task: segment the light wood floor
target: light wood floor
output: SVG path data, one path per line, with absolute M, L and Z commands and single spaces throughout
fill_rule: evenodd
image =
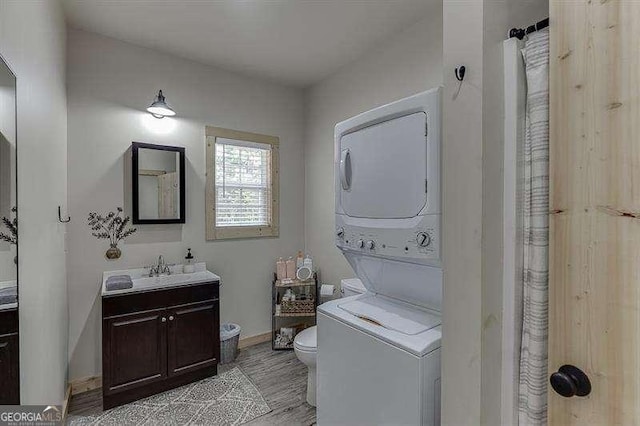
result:
M 296 357 L 293 351 L 272 351 L 270 342 L 268 342 L 241 350 L 235 362 L 219 366 L 219 373 L 237 366 L 246 374 L 257 387 L 271 408 L 271 412 L 252 421 L 247 425 L 314 425 L 316 420 L 316 409 L 306 403 L 306 391 L 307 369 Z M 73 396 L 70 401 L 69 414 L 86 415 L 102 411 L 102 391 L 98 389 Z

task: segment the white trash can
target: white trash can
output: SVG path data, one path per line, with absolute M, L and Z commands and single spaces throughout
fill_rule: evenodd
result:
M 234 361 L 237 355 L 239 338 L 241 328 L 239 325 L 231 323 L 225 323 L 220 326 L 220 363 L 225 364 Z

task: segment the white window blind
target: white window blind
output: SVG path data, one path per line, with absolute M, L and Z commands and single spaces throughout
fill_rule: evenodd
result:
M 249 226 L 269 226 L 271 221 L 271 145 L 253 142 L 221 138 L 216 138 L 215 147 L 216 222 L 216 227 Z

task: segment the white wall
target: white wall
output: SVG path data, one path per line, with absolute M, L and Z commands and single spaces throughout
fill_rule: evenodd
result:
M 481 294 L 482 195 L 482 78 L 483 2 L 475 0 L 444 0 L 443 11 L 444 30 L 443 35 L 444 68 L 443 137 L 443 250 L 444 284 L 443 293 L 442 424 L 447 425 L 476 425 L 480 423 L 481 403 Z M 466 65 L 466 75 L 462 85 L 455 79 L 454 68 L 460 65 Z
M 68 266 L 70 321 L 69 334 L 70 380 L 101 373 L 100 284 L 102 271 L 152 264 L 162 253 L 168 262 L 182 262 L 189 246 L 197 258 L 222 277 L 221 302 L 221 320 L 240 323 L 245 337 L 270 331 L 271 277 L 277 257 L 293 254 L 303 247 L 304 176 L 303 141 L 303 96 L 301 91 L 245 77 L 82 31 L 68 30 L 69 182 L 70 213 Z M 205 124 L 280 137 L 280 238 L 205 242 Z M 187 217 L 185 225 L 156 225 L 138 226 L 138 233 L 121 245 L 122 257 L 119 261 L 105 261 L 104 254 L 108 246 L 92 237 L 85 221 L 89 211 L 108 211 L 124 204 L 123 155 L 133 141 L 186 146 Z M 155 95 L 160 88 L 179 115 L 175 118 L 155 119 L 144 111 Z
M 339 285 L 340 279 L 354 276 L 353 271 L 334 244 L 334 214 L 333 159 L 334 145 L 333 136 L 335 124 L 354 115 L 442 84 L 442 10 L 440 5 L 435 5 L 428 16 L 347 65 L 331 76 L 310 88 L 307 94 L 307 107 L 305 149 L 305 238 L 306 250 L 314 259 L 314 265 L 319 268 L 321 281 Z
M 57 223 L 57 205 L 66 205 L 67 195 L 67 113 L 65 83 L 65 26 L 62 11 L 57 1 L 42 0 L 22 1 L 0 0 L 0 51 L 17 75 L 18 143 L 18 194 L 20 227 L 19 294 L 21 403 L 26 404 L 61 404 L 66 386 L 67 358 L 67 299 L 64 242 L 64 225 Z

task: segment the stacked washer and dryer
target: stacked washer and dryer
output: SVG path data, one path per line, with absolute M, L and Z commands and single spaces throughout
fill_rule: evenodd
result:
M 335 125 L 336 244 L 366 288 L 365 293 L 330 301 L 319 306 L 317 334 L 317 417 L 319 425 L 378 425 L 382 424 L 435 425 L 440 424 L 440 368 L 442 281 L 440 248 L 441 196 L 440 152 L 441 144 L 441 89 L 437 88 L 364 113 Z

